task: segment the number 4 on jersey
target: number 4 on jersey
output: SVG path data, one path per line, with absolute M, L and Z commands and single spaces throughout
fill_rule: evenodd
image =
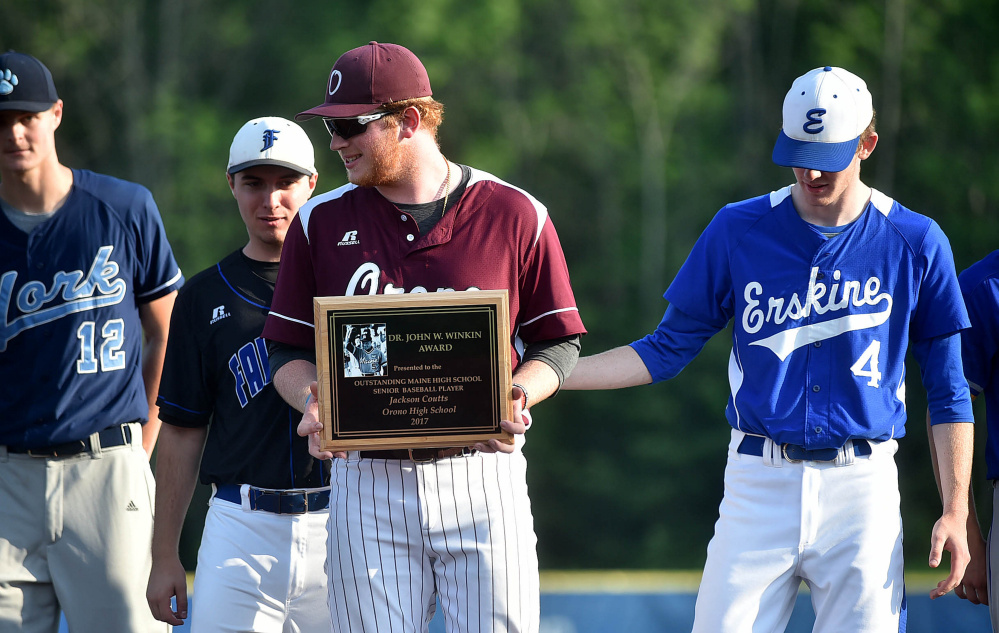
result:
M 875 339 L 850 368 L 853 374 L 859 377 L 869 378 L 868 385 L 877 388 L 881 379 L 882 375 L 878 368 L 878 359 L 881 343 Z M 865 366 L 870 367 L 865 370 Z

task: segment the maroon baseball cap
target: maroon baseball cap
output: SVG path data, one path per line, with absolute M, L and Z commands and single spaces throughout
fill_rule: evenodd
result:
M 301 121 L 317 116 L 339 118 L 353 117 L 365 114 L 386 103 L 433 95 L 426 69 L 417 57 L 402 45 L 373 42 L 351 50 L 340 56 L 330 73 L 326 89 L 324 103 L 296 115 L 295 119 Z

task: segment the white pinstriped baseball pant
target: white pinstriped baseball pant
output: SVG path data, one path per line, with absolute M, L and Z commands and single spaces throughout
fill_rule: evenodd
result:
M 436 609 L 435 598 L 440 600 L 448 633 L 499 632 L 537 632 L 539 625 L 539 587 L 536 539 L 526 481 L 526 460 L 519 450 L 511 455 L 478 453 L 422 463 L 405 460 L 359 459 L 356 452 L 333 463 L 329 559 L 330 607 L 335 633 L 361 632 L 425 633 Z

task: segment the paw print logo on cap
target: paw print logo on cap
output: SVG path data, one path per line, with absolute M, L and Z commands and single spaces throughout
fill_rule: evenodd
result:
M 10 94 L 18 83 L 18 78 L 9 69 L 0 70 L 0 96 L 4 96 Z

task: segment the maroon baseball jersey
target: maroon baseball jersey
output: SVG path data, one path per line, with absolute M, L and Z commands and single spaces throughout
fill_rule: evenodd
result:
M 313 300 L 314 296 L 345 296 L 421 292 L 508 289 L 514 366 L 528 343 L 585 333 L 575 302 L 562 249 L 545 207 L 530 195 L 474 168 L 465 190 L 428 234 L 421 236 L 414 218 L 384 198 L 376 189 L 349 184 L 314 198 L 301 208 L 286 237 L 275 294 L 262 336 L 297 347 L 315 347 Z

